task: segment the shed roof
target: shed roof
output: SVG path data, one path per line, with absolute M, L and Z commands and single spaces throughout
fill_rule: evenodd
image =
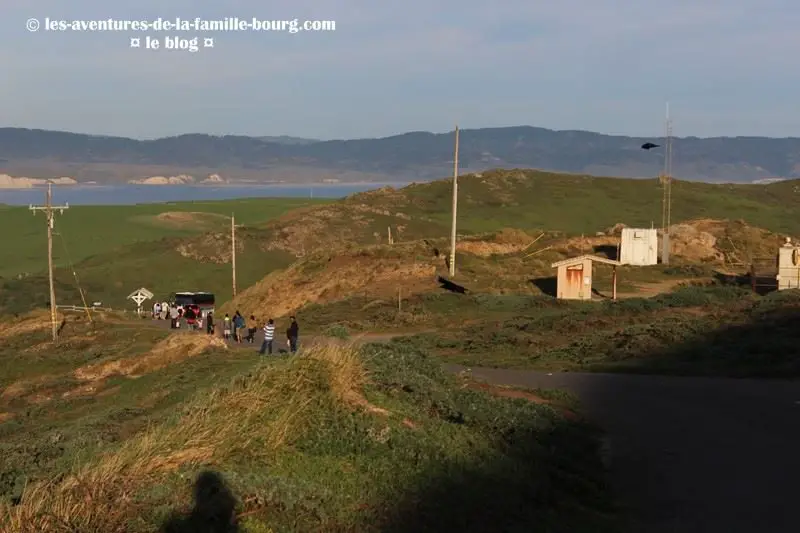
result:
M 595 255 L 586 254 L 583 255 L 565 259 L 551 264 L 551 268 L 555 268 L 562 266 L 580 263 L 586 259 L 588 259 L 592 261 L 615 266 L 621 265 L 620 261 L 613 260 Z

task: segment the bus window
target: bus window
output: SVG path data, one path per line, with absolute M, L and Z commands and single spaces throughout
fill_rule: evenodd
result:
M 215 303 L 215 298 L 213 294 L 209 293 L 196 293 L 194 296 L 194 303 L 201 306 L 213 306 Z
M 176 306 L 187 306 L 195 302 L 192 294 L 188 293 L 176 293 L 174 302 Z

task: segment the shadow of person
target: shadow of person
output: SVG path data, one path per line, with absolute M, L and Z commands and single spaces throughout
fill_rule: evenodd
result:
M 188 516 L 182 516 L 174 514 L 162 525 L 161 533 L 238 533 L 239 529 L 236 523 L 235 511 L 236 499 L 218 473 L 210 471 L 204 471 L 197 478 L 194 489 L 194 506 Z

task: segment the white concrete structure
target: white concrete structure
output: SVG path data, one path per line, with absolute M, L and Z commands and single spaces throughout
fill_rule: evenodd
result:
M 623 228 L 621 236 L 620 263 L 624 265 L 633 265 L 638 266 L 655 265 L 658 261 L 658 234 L 656 229 Z
M 800 288 L 800 248 L 791 242 L 791 239 L 787 237 L 784 245 L 779 249 L 778 258 L 778 270 L 776 278 L 778 285 L 778 290 L 783 290 L 796 288 Z

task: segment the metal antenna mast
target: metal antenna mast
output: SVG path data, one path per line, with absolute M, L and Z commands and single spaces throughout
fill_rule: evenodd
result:
M 663 187 L 662 210 L 662 264 L 669 264 L 670 246 L 671 203 L 672 163 L 672 122 L 670 118 L 669 107 L 668 101 L 666 107 L 665 130 L 665 144 L 664 167 L 663 173 L 660 177 L 660 181 Z
M 52 334 L 53 342 L 57 341 L 58 333 L 57 316 L 54 283 L 53 252 L 53 234 L 55 211 L 63 214 L 64 210 L 68 209 L 70 205 L 58 206 L 52 206 L 52 183 L 48 181 L 48 187 L 46 197 L 46 202 L 44 206 L 36 206 L 30 205 L 29 208 L 35 215 L 37 211 L 44 211 L 46 216 L 47 228 L 48 254 L 49 287 L 50 299 L 50 307 Z

